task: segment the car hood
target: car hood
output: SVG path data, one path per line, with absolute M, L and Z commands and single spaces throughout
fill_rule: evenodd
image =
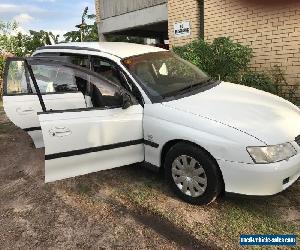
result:
M 300 112 L 299 108 L 284 99 L 268 93 L 252 88 L 232 83 L 222 82 L 217 86 L 194 95 L 171 101 L 162 103 L 165 106 L 194 114 L 229 126 L 242 131 L 250 135 L 255 137 L 266 144 L 271 145 L 282 143 L 295 140 L 296 136 L 300 135 Z

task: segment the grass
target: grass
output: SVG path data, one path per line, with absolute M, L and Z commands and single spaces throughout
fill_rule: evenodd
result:
M 91 192 L 91 187 L 92 186 L 88 185 L 88 183 L 78 183 L 76 187 L 77 192 L 80 194 L 86 195 L 89 196 Z
M 225 201 L 222 205 L 219 210 L 218 215 L 215 221 L 216 225 L 215 227 L 217 235 L 223 238 L 232 243 L 236 242 L 240 235 L 241 234 L 299 234 L 299 229 L 294 223 L 283 221 L 280 213 L 276 206 L 273 202 L 258 202 L 246 200 L 238 200 L 236 201 Z
M 16 129 L 11 123 L 7 122 L 8 123 L 3 123 L 1 124 L 0 122 L 0 134 L 9 134 L 15 130 Z
M 126 199 L 137 207 L 141 207 L 156 215 L 168 220 L 175 225 L 190 233 L 203 242 L 216 242 L 220 247 L 230 249 L 235 245 L 235 250 L 239 248 L 239 240 L 240 234 L 295 234 L 299 236 L 300 232 L 299 223 L 285 221 L 282 211 L 286 211 L 291 208 L 299 209 L 300 194 L 299 196 L 300 188 L 299 184 L 295 184 L 291 189 L 284 193 L 274 197 L 270 197 L 263 200 L 258 200 L 231 198 L 221 198 L 211 205 L 203 207 L 190 205 L 180 201 L 175 198 L 169 193 L 165 194 L 166 190 L 163 183 L 159 181 L 148 181 L 145 183 L 141 182 L 135 183 L 128 183 L 117 190 L 118 194 L 124 199 Z M 201 214 L 209 213 L 210 221 L 206 221 L 205 217 L 201 220 L 196 220 L 193 216 L 198 213 Z M 171 206 L 166 206 L 171 197 L 173 200 Z M 285 196 L 286 202 L 283 202 L 281 196 Z M 269 247 L 268 249 L 277 249 L 275 248 Z M 186 214 L 181 212 L 186 210 Z

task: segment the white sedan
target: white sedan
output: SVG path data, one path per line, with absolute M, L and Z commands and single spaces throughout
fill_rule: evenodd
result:
M 167 180 L 177 195 L 185 201 L 195 204 L 209 204 L 223 191 L 241 194 L 262 196 L 275 194 L 287 188 L 300 177 L 300 111 L 298 107 L 279 97 L 255 89 L 226 82 L 216 81 L 210 78 L 199 69 L 168 51 L 150 46 L 125 43 L 108 43 L 76 43 L 62 44 L 40 48 L 29 58 L 11 58 L 6 64 L 3 101 L 6 114 L 13 123 L 28 132 L 37 147 L 45 147 L 45 181 L 49 182 L 139 162 L 143 162 L 154 170 L 164 169 Z

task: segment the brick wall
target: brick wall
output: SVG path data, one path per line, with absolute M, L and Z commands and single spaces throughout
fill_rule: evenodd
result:
M 277 65 L 285 71 L 287 75 L 287 79 L 290 84 L 300 84 L 300 3 L 295 3 L 291 5 L 266 6 L 250 5 L 248 0 L 205 0 L 205 38 L 210 41 L 217 37 L 224 36 L 232 37 L 237 42 L 250 46 L 254 51 L 255 56 L 252 62 L 253 67 L 259 69 L 267 69 L 272 66 Z
M 183 45 L 196 39 L 199 37 L 200 22 L 199 19 L 199 1 L 195 0 L 168 0 L 168 28 L 169 40 L 170 46 L 178 46 Z M 187 37 L 177 38 L 174 37 L 174 23 L 182 21 L 190 21 L 191 35 Z

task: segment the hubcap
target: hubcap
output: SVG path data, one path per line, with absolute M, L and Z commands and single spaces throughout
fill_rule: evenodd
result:
M 180 190 L 185 194 L 192 197 L 198 197 L 202 195 L 205 191 L 207 186 L 207 179 L 205 171 L 198 161 L 191 156 L 181 155 L 174 160 L 172 164 L 172 176 L 175 183 Z

